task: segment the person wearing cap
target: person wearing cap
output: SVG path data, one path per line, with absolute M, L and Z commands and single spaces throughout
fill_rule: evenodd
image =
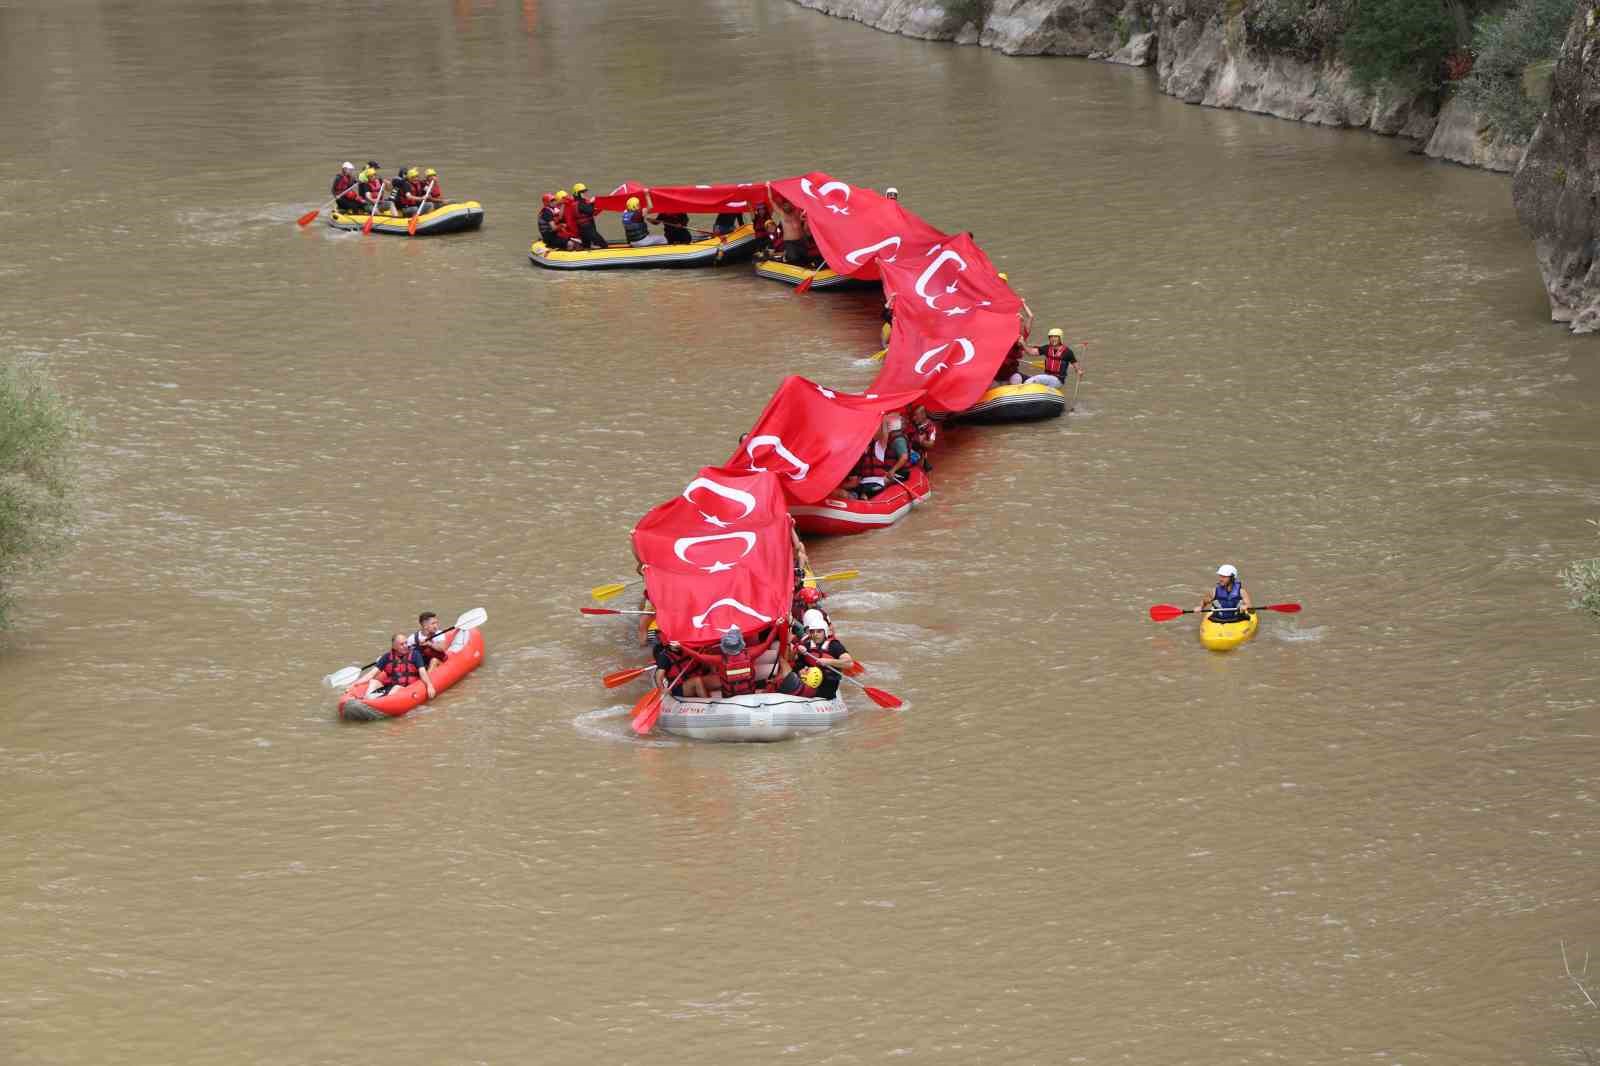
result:
M 820 610 L 809 610 L 802 619 L 805 632 L 796 645 L 797 662 L 806 666 L 823 667 L 823 680 L 814 693 L 818 698 L 831 699 L 836 697 L 840 682 L 840 671 L 849 669 L 855 662 L 841 641 L 830 635 L 828 621 Z
M 555 213 L 553 222 L 559 244 L 552 246 L 557 250 L 577 250 L 582 247 L 576 227 L 576 211 L 575 202 L 566 190 L 562 189 L 554 194 L 553 208 Z
M 1043 364 L 1043 373 L 1033 375 L 1026 380 L 1030 384 L 1041 384 L 1058 389 L 1062 388 L 1069 366 L 1081 376 L 1082 370 L 1075 353 L 1066 346 L 1061 328 L 1051 328 L 1048 332 L 1046 345 L 1029 349 Z
M 1199 609 L 1202 613 L 1215 604 L 1215 608 L 1209 616 L 1213 622 L 1235 622 L 1247 617 L 1252 609 L 1252 602 L 1248 592 L 1240 581 L 1237 568 L 1230 564 L 1223 564 L 1216 571 L 1217 583 L 1214 589 L 1200 602 Z
M 420 181 L 421 171 L 415 167 L 408 167 L 398 174 L 393 186 L 393 198 L 400 214 L 408 216 L 420 213 L 422 186 Z
M 889 200 L 898 202 L 899 197 L 899 192 L 896 187 L 890 186 L 885 191 L 885 195 Z
M 562 250 L 566 243 L 557 235 L 556 226 L 558 212 L 555 205 L 556 199 L 554 193 L 542 193 L 542 204 L 537 216 L 537 225 L 541 240 L 548 250 Z
M 444 204 L 444 198 L 436 170 L 428 167 L 423 173 L 421 187 L 425 197 L 423 204 L 423 211 L 432 210 Z
M 641 202 L 637 196 L 630 196 L 626 202 L 625 209 L 621 217 L 625 238 L 630 246 L 641 247 L 664 245 L 668 243 L 666 237 L 660 234 L 652 234 L 649 229 L 648 221 L 641 207 Z
M 720 695 L 731 696 L 750 694 L 757 690 L 755 663 L 749 652 L 742 634 L 737 627 L 731 626 L 720 638 L 718 648 L 720 659 L 715 677 L 707 680 L 720 689 Z
M 1030 335 L 1034 319 L 1034 315 L 1026 301 L 1017 294 L 1022 303 L 1022 307 L 1019 313 L 1019 324 L 1021 331 L 1021 336 L 1025 338 Z M 998 272 L 997 277 L 1009 286 L 1009 275 L 1005 272 Z
M 339 172 L 331 182 L 330 193 L 336 200 L 335 206 L 337 210 L 348 211 L 359 209 L 360 203 L 360 195 L 355 165 L 351 162 L 347 161 L 342 164 Z
M 910 447 L 903 432 L 903 418 L 897 414 L 889 414 L 883 418 L 877 435 L 864 454 L 859 468 L 857 494 L 860 498 L 869 499 L 881 493 L 909 464 Z
M 573 185 L 576 202 L 576 209 L 578 234 L 584 248 L 598 248 L 603 249 L 609 247 L 608 243 L 596 228 L 595 219 L 598 209 L 585 184 L 579 181 Z

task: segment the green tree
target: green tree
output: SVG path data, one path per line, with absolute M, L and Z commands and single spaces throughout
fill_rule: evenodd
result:
M 60 554 L 70 541 L 76 516 L 76 444 L 80 436 L 80 421 L 36 362 L 14 362 L 0 365 L 0 628 L 7 624 L 14 583 L 20 577 Z
M 1518 0 L 1507 9 L 1483 15 L 1476 24 L 1473 40 L 1474 66 L 1469 76 L 1460 84 L 1461 95 L 1475 106 L 1485 121 L 1505 137 L 1521 141 L 1531 136 L 1545 105 L 1543 99 L 1528 95 L 1525 78 L 1530 67 L 1551 62 L 1557 56 L 1577 7 L 1577 0 Z
M 1341 51 L 1358 83 L 1370 87 L 1389 85 L 1410 93 L 1438 87 L 1443 59 L 1463 43 L 1461 39 L 1462 6 L 1459 0 L 1359 0 L 1352 15 L 1350 27 L 1341 38 Z

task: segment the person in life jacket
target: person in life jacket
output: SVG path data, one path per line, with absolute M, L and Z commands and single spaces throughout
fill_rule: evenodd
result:
M 549 192 L 542 194 L 542 205 L 537 216 L 537 225 L 541 240 L 548 250 L 560 250 L 564 248 L 564 242 L 556 232 L 556 222 L 558 214 L 555 204 L 555 195 Z
M 625 209 L 621 217 L 625 238 L 630 246 L 641 247 L 664 245 L 668 243 L 667 238 L 660 234 L 652 234 L 649 229 L 648 221 L 637 196 L 630 196 L 626 202 Z
M 806 611 L 814 609 L 821 611 L 820 603 L 825 596 L 820 589 L 814 586 L 801 585 L 795 592 L 791 605 L 791 620 L 793 624 L 795 635 L 799 635 L 805 631 L 801 621 Z M 826 611 L 822 612 L 826 618 Z
M 359 209 L 361 201 L 355 167 L 352 162 L 347 161 L 342 164 L 339 172 L 333 180 L 330 189 L 330 195 L 336 198 L 335 209 L 341 211 L 353 211 Z
M 1043 372 L 1027 378 L 1028 384 L 1041 384 L 1058 389 L 1062 388 L 1070 366 L 1081 378 L 1082 368 L 1075 354 L 1065 343 L 1062 330 L 1058 328 L 1051 328 L 1047 335 L 1047 344 L 1031 349 L 1043 364 Z
M 928 454 L 937 441 L 939 425 L 931 419 L 925 406 L 917 403 L 912 409 L 908 437 L 911 448 L 911 462 L 922 467 L 926 472 L 932 472 L 932 467 Z
M 1236 567 L 1230 564 L 1223 564 L 1216 572 L 1218 580 L 1214 589 L 1200 602 L 1199 609 L 1202 613 L 1214 604 L 1216 608 L 1209 616 L 1213 622 L 1234 622 L 1243 620 L 1252 611 L 1252 602 L 1249 594 L 1240 580 Z
M 841 641 L 829 634 L 829 623 L 820 610 L 810 610 L 802 619 L 805 630 L 796 647 L 797 663 L 824 668 L 822 681 L 814 690 L 818 698 L 831 699 L 836 696 L 840 682 L 840 671 L 847 669 L 855 662 Z
M 423 171 L 420 194 L 425 196 L 422 207 L 423 212 L 435 209 L 444 205 L 445 200 L 436 170 L 431 167 Z
M 556 192 L 556 206 L 558 214 L 556 225 L 558 236 L 562 239 L 566 250 L 580 250 L 582 246 L 578 231 L 578 216 L 576 202 L 564 188 Z
M 1030 335 L 1034 319 L 1034 315 L 1026 301 L 1017 295 L 1023 306 L 1019 312 L 1019 323 L 1022 337 L 1025 338 Z M 997 277 L 1009 286 L 1009 275 L 1004 272 L 998 272 Z
M 598 248 L 603 249 L 609 247 L 608 243 L 596 228 L 595 219 L 598 209 L 585 184 L 577 181 L 573 186 L 573 191 L 576 198 L 575 208 L 577 215 L 578 234 L 584 248 Z
M 398 174 L 392 186 L 393 200 L 399 214 L 408 217 L 418 213 L 423 188 L 420 182 L 421 171 L 414 166 L 403 170 Z
M 1021 359 L 1030 358 L 1033 354 L 1032 349 L 1027 346 L 1023 338 L 1019 336 L 996 371 L 993 386 L 1013 385 L 1023 383 L 1023 377 L 1020 371 Z
M 424 611 L 418 615 L 418 629 L 408 639 L 408 644 L 421 653 L 425 664 L 431 667 L 436 664 L 445 662 L 448 656 L 444 649 L 446 642 L 438 616 L 433 611 Z
M 382 693 L 396 687 L 405 687 L 420 679 L 424 683 L 429 699 L 435 698 L 436 693 L 421 652 L 410 645 L 406 633 L 393 633 L 390 650 L 378 659 L 372 673 L 366 676 L 375 680 L 382 686 Z
M 688 227 L 690 216 L 686 213 L 661 213 L 649 220 L 663 227 L 666 243 L 671 244 L 687 244 L 693 242 L 693 234 Z
M 903 432 L 903 419 L 898 414 L 889 414 L 882 420 L 877 436 L 864 453 L 859 469 L 857 492 L 858 498 L 869 499 L 879 494 L 902 473 L 909 463 L 910 446 Z
M 758 250 L 766 241 L 767 228 L 766 223 L 772 219 L 770 204 L 764 202 L 756 205 L 752 213 L 752 223 L 754 234 L 757 240 Z
M 787 673 L 779 684 L 778 691 L 785 694 L 808 698 L 814 696 L 824 683 L 824 671 L 818 666 L 804 666 L 797 670 Z
M 358 175 L 360 195 L 358 210 L 367 213 L 375 213 L 377 207 L 383 203 L 384 183 L 375 169 L 368 167 Z
M 735 627 L 731 627 L 723 635 L 719 643 L 720 659 L 717 678 L 722 696 L 731 696 L 749 694 L 758 690 L 754 659 L 750 654 L 741 632 Z

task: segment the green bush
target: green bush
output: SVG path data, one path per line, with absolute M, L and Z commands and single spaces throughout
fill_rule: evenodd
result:
M 13 581 L 59 554 L 69 543 L 75 517 L 75 446 L 80 434 L 80 421 L 35 363 L 0 364 L 0 628 L 7 624 Z
M 1244 11 L 1247 40 L 1253 45 L 1294 54 L 1310 59 L 1332 49 L 1348 26 L 1354 0 L 1253 0 Z
M 1341 51 L 1358 84 L 1371 88 L 1384 84 L 1409 93 L 1438 88 L 1443 60 L 1462 43 L 1457 12 L 1461 6 L 1438 0 L 1357 0 L 1350 25 L 1341 40 Z
M 1600 619 L 1600 558 L 1577 561 L 1561 571 L 1558 575 L 1571 596 L 1571 605 L 1576 608 L 1583 608 Z M 1591 524 L 1600 525 L 1592 520 Z
M 1486 123 L 1507 139 L 1524 140 L 1531 136 L 1545 105 L 1541 100 L 1531 99 L 1525 85 L 1525 72 L 1534 65 L 1552 60 L 1560 50 L 1569 24 L 1577 8 L 1578 0 L 1517 0 L 1509 8 L 1481 16 L 1476 23 L 1472 45 L 1475 61 L 1471 74 L 1461 82 L 1460 94 L 1477 108 Z

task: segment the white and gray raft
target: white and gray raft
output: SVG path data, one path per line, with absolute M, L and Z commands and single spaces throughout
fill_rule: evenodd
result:
M 771 742 L 827 732 L 844 721 L 851 713 L 842 696 L 826 699 L 778 693 L 758 693 L 746 695 L 712 698 L 676 698 L 668 694 L 663 696 L 657 727 L 665 732 L 701 740 L 745 742 Z

